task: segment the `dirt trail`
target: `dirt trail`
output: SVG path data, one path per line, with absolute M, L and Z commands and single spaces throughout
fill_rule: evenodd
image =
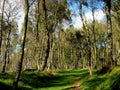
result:
M 80 82 L 77 81 L 76 83 L 75 81 L 74 88 L 73 90 L 82 90 L 80 86 Z

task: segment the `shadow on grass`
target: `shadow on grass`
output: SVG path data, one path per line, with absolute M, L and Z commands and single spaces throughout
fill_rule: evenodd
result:
M 116 84 L 113 84 L 112 89 L 113 90 L 120 90 L 120 77 L 117 82 L 114 83 Z
M 0 82 L 0 90 L 13 90 L 12 87 L 12 86 L 4 84 L 5 83 Z M 20 87 L 16 90 L 32 90 L 32 89 L 24 87 Z
M 6 84 L 0 82 L 0 90 L 12 90 L 12 87 L 8 85 L 4 85 Z
M 10 74 L 6 73 L 1 73 L 0 75 L 0 79 L 12 79 L 13 80 L 15 76 L 15 74 L 13 73 L 8 73 Z
M 68 71 L 63 71 L 59 72 L 55 75 L 43 73 L 34 73 L 36 72 L 29 73 L 25 72 L 24 74 L 24 72 L 22 73 L 20 81 L 26 85 L 28 85 L 34 88 L 54 87 L 59 86 L 64 86 L 71 85 L 68 87 L 63 89 L 66 90 L 73 90 L 73 86 L 74 82 L 79 81 L 77 82 L 81 82 L 80 85 L 86 87 L 82 89 L 84 90 L 110 90 L 108 89 L 115 90 L 120 90 L 120 75 L 112 72 L 108 73 L 108 74 L 106 73 L 102 75 L 97 72 L 91 77 L 90 78 L 88 70 L 72 70 Z M 105 89 L 104 89 L 108 84 L 109 88 Z M 97 88 L 100 86 L 101 89 Z M 108 80 L 110 79 L 110 81 L 106 81 Z
M 103 83 L 105 83 L 103 82 L 107 79 L 105 78 L 95 77 L 91 79 L 89 79 L 83 82 L 82 86 L 86 86 L 87 88 L 84 89 L 86 90 L 96 90 L 97 87 Z
M 15 73 L 0 73 L 0 90 L 12 90 L 12 84 L 15 76 Z M 18 87 L 18 89 L 17 90 L 32 90 L 33 89 L 27 88 L 27 87 L 23 87 L 22 85 L 21 87 Z M 7 80 L 10 80 L 10 82 L 7 82 Z M 6 80 L 6 81 L 5 80 Z M 4 82 L 5 81 L 5 82 Z
M 54 75 L 39 73 L 40 74 L 36 73 L 30 73 L 32 74 L 26 73 L 22 73 L 20 81 L 27 85 L 28 85 L 34 88 L 38 88 L 49 87 L 64 86 L 69 85 L 73 85 L 75 81 L 83 77 L 88 74 L 88 71 L 84 70 L 82 71 L 68 71 L 58 72 L 57 75 Z
M 22 77 L 20 81 L 21 81 L 25 84 L 26 84 L 35 88 L 50 87 L 60 86 L 64 86 L 69 85 L 73 83 L 74 79 L 71 79 L 75 77 L 73 76 L 68 76 L 70 77 L 66 76 L 46 76 L 48 75 L 44 76 L 40 76 L 35 74 L 29 75 L 25 74 L 23 75 L 22 76 Z
M 111 90 L 120 90 L 120 73 L 116 72 L 118 73 L 111 74 L 111 75 L 108 80 L 108 82 L 111 82 L 109 83 L 110 85 Z
M 98 72 L 97 72 L 91 77 L 90 78 L 88 70 L 73 70 L 69 71 L 63 71 L 59 72 L 54 75 L 55 74 L 45 73 L 39 73 L 32 71 L 28 71 L 22 72 L 20 79 L 20 83 L 23 83 L 18 85 L 20 85 L 18 90 L 31 90 L 39 88 L 45 88 L 50 87 L 65 86 L 69 85 L 68 87 L 61 89 L 64 90 L 73 90 L 74 88 L 74 84 L 76 81 L 80 82 L 80 85 L 83 90 L 120 90 L 120 73 L 117 72 L 119 71 L 115 71 L 104 75 L 98 74 Z M 15 74 L 13 73 L 2 73 L 4 74 L 0 74 L 0 90 L 12 90 L 12 86 L 11 82 L 7 82 L 3 80 L 8 80 L 13 81 Z M 97 87 L 101 86 L 100 87 L 100 88 Z

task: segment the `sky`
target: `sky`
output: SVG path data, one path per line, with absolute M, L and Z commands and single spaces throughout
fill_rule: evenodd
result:
M 82 28 L 82 24 L 81 19 L 79 15 L 79 8 L 78 10 L 79 4 L 77 3 L 73 3 L 69 5 L 69 9 L 73 12 L 71 13 L 75 15 L 72 16 L 72 23 L 75 28 Z M 22 0 L 18 0 L 16 1 L 17 0 L 12 0 L 12 2 L 16 2 L 20 4 L 21 4 L 20 7 L 19 15 L 19 19 L 17 20 L 18 24 L 18 28 L 19 34 L 22 28 L 22 24 L 24 19 L 24 12 L 23 7 Z M 105 15 L 103 11 L 102 12 L 101 7 L 103 7 L 103 3 L 101 2 L 98 4 L 97 2 L 98 7 L 97 5 L 98 8 L 95 12 L 95 19 L 99 21 L 99 22 L 103 21 L 104 23 L 105 19 Z M 92 20 L 92 14 L 90 10 L 91 9 L 89 9 L 85 7 L 82 8 L 86 11 L 85 12 L 84 16 L 90 23 Z M 69 2 L 70 0 L 67 1 Z M 67 24 L 66 22 L 66 24 L 65 27 Z
M 98 9 L 100 10 L 95 11 L 95 19 L 99 22 L 105 22 L 106 18 L 105 20 L 105 14 L 102 10 Z M 73 16 L 72 18 L 74 27 L 77 28 L 82 28 L 82 22 L 80 16 Z M 87 13 L 86 13 L 84 17 L 85 17 L 88 22 L 91 22 L 92 20 L 92 14 L 93 13 L 89 12 Z

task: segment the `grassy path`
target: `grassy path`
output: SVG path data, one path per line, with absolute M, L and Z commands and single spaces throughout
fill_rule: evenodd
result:
M 94 72 L 94 74 L 91 78 L 91 76 L 89 76 L 89 73 L 87 69 L 77 70 L 64 71 L 54 72 L 49 72 L 39 73 L 35 71 L 26 71 L 22 72 L 22 73 L 19 84 L 19 90 L 74 90 L 74 88 L 82 88 L 82 90 L 120 90 L 120 67 L 115 67 L 111 72 L 104 74 L 98 74 L 98 72 Z M 12 84 L 15 74 L 13 73 L 3 73 L 5 74 L 0 74 L 0 90 L 11 90 L 12 88 Z

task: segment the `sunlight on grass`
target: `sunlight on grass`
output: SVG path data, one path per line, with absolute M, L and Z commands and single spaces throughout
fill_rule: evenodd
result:
M 31 86 L 27 85 L 20 81 L 19 84 L 19 88 L 24 88 L 22 87 L 27 88 L 32 90 L 33 88 Z
M 54 87 L 44 88 L 34 89 L 37 90 L 63 90 L 67 88 L 74 87 L 72 85 L 69 85 L 65 86 L 58 86 Z
M 4 83 L 8 85 L 11 85 L 12 87 L 13 80 L 9 79 L 4 80 L 6 79 L 0 79 L 0 82 Z

